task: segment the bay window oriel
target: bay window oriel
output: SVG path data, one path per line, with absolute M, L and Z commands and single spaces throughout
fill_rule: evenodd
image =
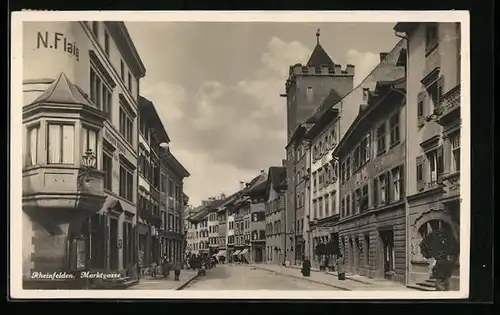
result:
M 28 126 L 26 131 L 27 133 L 25 147 L 26 152 L 25 159 L 26 157 L 25 164 L 27 166 L 32 166 L 38 164 L 38 149 L 40 125 L 35 123 L 34 125 Z

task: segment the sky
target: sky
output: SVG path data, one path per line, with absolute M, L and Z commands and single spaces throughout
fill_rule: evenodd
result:
M 286 134 L 286 100 L 279 95 L 284 92 L 289 66 L 298 63 L 305 64 L 316 44 L 316 31 L 320 29 L 320 43 L 335 63 L 343 65 L 351 64 L 355 66 L 354 84 L 360 83 L 379 61 L 379 52 L 389 52 L 400 39 L 394 35 L 393 23 L 283 23 L 261 22 L 126 22 L 127 27 L 146 68 L 146 75 L 140 83 L 140 93 L 153 102 L 171 139 L 171 151 L 192 175 L 185 180 L 184 191 L 190 198 L 190 204 L 196 206 L 208 197 L 234 193 L 240 188 L 240 181 L 247 182 L 271 166 L 280 166 L 285 156 Z

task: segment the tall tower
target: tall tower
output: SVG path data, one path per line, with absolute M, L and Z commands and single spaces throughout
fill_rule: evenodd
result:
M 291 136 L 298 125 L 308 119 L 321 104 L 322 100 L 328 95 L 330 90 L 334 89 L 339 96 L 343 97 L 353 89 L 354 65 L 347 65 L 343 71 L 340 64 L 335 64 L 320 43 L 320 29 L 316 32 L 317 42 L 315 47 L 306 65 L 296 64 L 289 67 L 289 76 L 285 85 L 286 89 L 287 107 L 287 141 L 289 141 Z
M 304 219 L 304 204 L 305 182 L 302 175 L 307 168 L 304 150 L 297 150 L 303 147 L 303 142 L 300 136 L 304 131 L 298 127 L 307 121 L 321 105 L 332 89 L 341 97 L 353 90 L 354 65 L 347 65 L 343 71 L 341 66 L 333 62 L 320 43 L 320 31 L 316 32 L 317 43 L 306 65 L 296 64 L 289 67 L 289 76 L 285 84 L 286 92 L 283 96 L 287 97 L 287 143 L 286 147 L 287 155 L 286 171 L 287 175 L 287 184 L 285 226 L 286 231 L 290 237 L 285 239 L 286 245 L 285 260 L 293 264 L 297 263 L 300 258 L 300 253 L 303 249 L 300 244 Z

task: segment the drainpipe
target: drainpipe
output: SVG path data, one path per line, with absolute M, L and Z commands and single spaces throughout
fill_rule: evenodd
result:
M 410 264 L 411 264 L 409 248 L 411 235 L 409 225 L 409 207 L 407 198 L 404 195 L 405 205 L 405 224 L 406 232 L 405 243 L 406 249 L 406 260 L 405 283 L 406 287 L 409 285 L 410 271 Z M 409 191 L 408 190 L 409 176 L 407 176 L 408 172 L 409 158 L 408 149 L 409 145 L 408 138 L 408 107 L 408 99 L 405 93 L 405 96 L 405 149 L 405 192 Z M 408 86 L 409 60 L 409 42 L 408 37 L 406 33 L 398 32 L 396 31 L 394 35 L 406 41 L 406 60 L 405 69 L 406 85 Z

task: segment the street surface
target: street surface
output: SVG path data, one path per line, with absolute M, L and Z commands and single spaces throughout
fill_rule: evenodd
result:
M 189 280 L 197 274 L 195 271 L 187 270 L 182 270 L 179 279 L 181 281 L 175 281 L 173 271 L 166 280 L 163 276 L 159 276 L 155 279 L 150 278 L 152 277 L 147 277 L 140 280 L 140 283 L 136 285 L 128 288 L 134 290 L 175 290 L 184 283 Z
M 277 273 L 252 267 L 247 265 L 219 265 L 215 268 L 208 270 L 206 276 L 199 277 L 195 280 L 186 286 L 183 290 L 319 290 L 323 291 L 330 290 L 338 290 L 331 286 L 312 282 L 305 279 L 299 279 L 285 275 L 281 275 Z M 300 272 L 297 270 L 297 276 L 300 276 Z

